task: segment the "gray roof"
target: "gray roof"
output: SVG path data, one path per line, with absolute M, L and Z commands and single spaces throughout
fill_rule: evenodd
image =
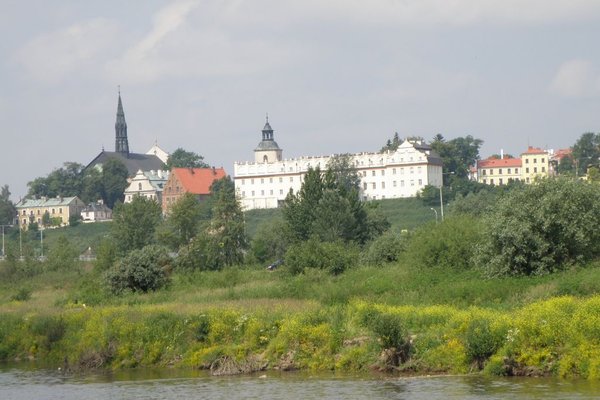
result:
M 58 206 L 67 206 L 73 202 L 78 197 L 56 197 L 48 198 L 44 197 L 35 199 L 23 199 L 14 206 L 17 208 L 45 207 Z
M 277 143 L 273 140 L 262 140 L 258 145 L 255 151 L 264 150 L 280 150 L 280 149 Z
M 81 211 L 86 212 L 94 212 L 103 211 L 107 212 L 112 210 L 102 203 L 90 203 Z
M 127 168 L 129 176 L 135 176 L 138 170 L 145 171 L 163 169 L 164 163 L 156 155 L 150 154 L 131 153 L 127 154 L 116 152 L 103 151 L 86 166 L 86 169 L 96 166 L 100 166 L 110 158 L 115 158 L 122 162 Z

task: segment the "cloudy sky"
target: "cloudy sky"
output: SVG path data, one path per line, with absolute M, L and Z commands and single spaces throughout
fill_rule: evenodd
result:
M 155 141 L 168 152 L 180 147 L 202 154 L 211 165 L 222 166 L 232 174 L 234 161 L 251 160 L 267 113 L 285 157 L 378 150 L 396 130 L 401 136 L 418 135 L 430 139 L 438 132 L 448 139 L 469 134 L 484 140 L 482 157 L 501 151 L 518 154 L 529 145 L 553 149 L 571 146 L 584 131 L 600 131 L 600 1 L 594 0 L 224 0 L 62 1 L 0 0 L 0 185 L 9 184 L 15 201 L 27 191 L 27 182 L 73 160 L 86 165 L 103 148 L 113 151 L 117 88 L 120 84 L 128 128 L 130 150 L 144 153 Z

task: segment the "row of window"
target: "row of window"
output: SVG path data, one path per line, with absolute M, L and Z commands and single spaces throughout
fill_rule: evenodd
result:
M 377 189 L 377 185 L 376 181 L 371 183 L 371 187 L 374 191 L 375 190 Z M 363 190 L 367 190 L 368 188 L 368 183 L 364 182 L 363 183 Z M 423 186 L 423 181 L 422 179 L 418 179 L 418 186 Z M 405 181 L 401 179 L 400 183 L 400 187 L 405 187 Z M 386 187 L 386 182 L 381 182 L 381 189 L 385 189 Z M 410 180 L 410 186 L 415 186 L 415 180 Z M 393 187 L 397 187 L 397 181 L 393 181 L 392 184 Z
M 482 169 L 482 174 L 483 176 L 490 175 L 494 175 L 493 172 L 495 170 L 491 169 L 489 170 L 489 174 L 488 174 L 486 169 Z M 502 175 L 503 173 L 503 169 L 499 167 L 497 175 Z M 538 167 L 533 167 L 533 173 L 538 173 Z M 540 170 L 542 173 L 546 172 L 546 169 L 543 165 Z M 507 174 L 511 174 L 512 173 L 512 169 L 511 168 L 507 168 Z M 515 168 L 514 170 L 514 174 L 518 174 L 519 172 L 519 168 Z M 530 169 L 531 168 L 527 167 L 525 169 L 525 173 L 530 173 Z
M 51 214 L 56 214 L 56 209 L 52 208 L 54 209 L 51 209 Z M 40 209 L 37 209 L 37 215 L 41 215 L 42 214 Z M 22 213 L 22 215 L 27 215 L 27 210 L 23 210 Z M 58 211 L 59 214 L 62 214 L 62 208 L 59 208 Z M 30 214 L 28 215 L 34 215 L 34 211 L 32 210 L 30 210 Z
M 251 193 L 251 197 L 253 197 L 256 195 L 256 191 L 253 190 L 249 193 Z M 274 190 L 270 189 L 272 190 L 269 190 L 269 195 L 272 196 L 274 195 Z M 282 196 L 284 194 L 283 189 L 280 189 L 279 191 L 279 195 Z M 265 196 L 265 190 L 261 190 L 260 193 L 261 196 Z M 242 191 L 242 197 L 244 197 L 246 196 L 246 192 L 244 191 Z
M 525 158 L 525 163 L 528 164 L 529 164 L 529 158 Z M 537 163 L 538 158 L 533 158 L 533 163 Z M 545 163 L 545 158 L 541 158 L 540 163 Z

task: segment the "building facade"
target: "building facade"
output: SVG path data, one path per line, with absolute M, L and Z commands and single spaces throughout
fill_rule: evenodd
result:
M 38 199 L 23 199 L 15 205 L 17 210 L 19 225 L 21 229 L 27 229 L 28 225 L 32 223 L 36 223 L 41 226 L 63 226 L 68 225 L 70 216 L 79 216 L 85 205 L 78 197 L 64 197 L 49 198 L 43 197 Z
M 170 174 L 169 171 L 157 170 L 145 171 L 139 170 L 131 180 L 129 186 L 125 189 L 124 196 L 124 203 L 130 203 L 135 195 L 139 195 L 156 201 L 160 204 L 162 204 L 162 195 L 164 187 L 168 180 Z
M 536 179 L 550 176 L 554 170 L 550 167 L 553 153 L 551 150 L 545 150 L 529 146 L 526 152 L 522 153 L 520 158 L 490 158 L 478 161 L 476 173 L 472 175 L 480 183 L 492 185 L 503 185 L 513 181 L 521 181 L 527 183 L 531 183 Z
M 427 185 L 440 187 L 442 183 L 442 162 L 438 155 L 427 145 L 419 141 L 405 140 L 396 150 L 382 153 L 368 152 L 352 154 L 350 156 L 361 180 L 360 195 L 363 200 L 371 200 L 410 197 L 414 197 Z M 254 162 L 235 162 L 234 167 L 234 179 L 236 190 L 244 210 L 279 207 L 285 199 L 290 190 L 295 193 L 300 190 L 305 174 L 309 168 L 319 168 L 324 171 L 332 156 L 310 156 L 288 159 L 283 159 L 282 150 L 274 140 L 273 131 L 268 119 L 262 131 L 262 140 L 254 151 Z
M 84 223 L 90 222 L 94 222 L 107 221 L 112 220 L 112 210 L 105 205 L 101 199 L 95 203 L 89 203 L 81 212 L 81 217 Z
M 210 188 L 214 182 L 227 176 L 223 168 L 216 168 L 172 168 L 170 175 L 164 187 L 162 199 L 162 209 L 164 214 L 168 214 L 171 206 L 175 203 L 186 193 L 192 193 L 201 201 L 207 198 L 211 193 Z

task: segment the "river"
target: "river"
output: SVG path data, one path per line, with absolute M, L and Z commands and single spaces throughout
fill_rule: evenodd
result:
M 266 374 L 223 377 L 212 377 L 200 371 L 160 370 L 137 370 L 108 373 L 65 374 L 60 371 L 32 368 L 28 369 L 3 366 L 0 370 L 0 400 L 44 400 L 149 399 L 259 399 L 263 400 L 278 399 L 366 399 L 370 400 L 383 399 L 503 399 L 600 399 L 600 382 L 577 380 L 564 380 L 553 378 L 490 378 L 474 376 L 400 377 L 361 375 L 347 375 L 267 372 Z

